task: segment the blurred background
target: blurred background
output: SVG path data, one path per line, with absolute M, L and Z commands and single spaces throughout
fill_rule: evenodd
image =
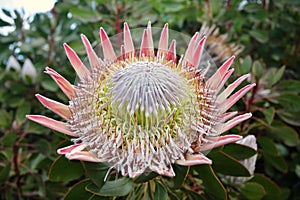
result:
M 254 177 L 246 182 L 236 185 L 222 180 L 222 174 L 231 175 L 235 165 L 226 160 L 221 159 L 222 163 L 213 165 L 211 179 L 218 182 L 205 182 L 201 171 L 185 170 L 184 176 L 175 180 L 173 186 L 161 184 L 155 187 L 160 193 L 159 199 L 215 199 L 219 198 L 240 199 L 300 199 L 300 148 L 299 137 L 300 115 L 300 47 L 300 1 L 296 0 L 150 0 L 139 1 L 127 0 L 122 1 L 92 0 L 68 0 L 48 1 L 1 1 L 0 22 L 0 182 L 1 189 L 0 199 L 103 199 L 107 198 L 134 199 L 123 194 L 102 195 L 101 191 L 87 190 L 86 186 L 101 167 L 68 160 L 57 156 L 56 149 L 70 143 L 68 138 L 60 133 L 48 129 L 25 119 L 26 114 L 40 114 L 50 116 L 56 119 L 61 118 L 42 106 L 34 96 L 38 93 L 58 101 L 68 103 L 67 99 L 52 79 L 42 72 L 46 66 L 53 68 L 74 84 L 75 76 L 64 52 L 63 43 L 67 43 L 84 59 L 85 53 L 79 34 L 84 33 L 95 47 L 100 41 L 99 28 L 103 27 L 110 36 L 120 33 L 123 29 L 123 22 L 128 22 L 130 28 L 145 27 L 148 21 L 152 21 L 152 26 L 161 27 L 168 21 L 169 28 L 191 36 L 197 31 L 208 35 L 207 50 L 218 66 L 233 54 L 237 56 L 234 66 L 235 70 L 232 80 L 246 73 L 252 74 L 248 81 L 257 83 L 256 87 L 235 106 L 239 111 L 252 112 L 253 117 L 229 132 L 245 136 L 256 135 L 258 145 L 258 157 Z M 148 183 L 146 179 L 133 184 Z M 150 193 L 144 189 L 144 199 Z M 231 169 L 224 172 L 222 166 Z M 227 152 L 230 156 L 237 152 Z M 156 197 L 150 194 L 149 199 Z

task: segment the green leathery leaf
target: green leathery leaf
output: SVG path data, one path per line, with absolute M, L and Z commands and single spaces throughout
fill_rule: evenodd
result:
M 259 42 L 261 43 L 265 43 L 267 42 L 269 38 L 268 37 L 268 33 L 267 31 L 259 30 L 253 30 L 249 31 L 249 34 Z
M 252 200 L 259 200 L 263 198 L 265 196 L 266 192 L 263 187 L 263 186 L 257 183 L 251 182 L 247 182 L 243 184 L 243 185 L 240 189 L 241 194 L 247 199 Z
M 280 82 L 279 82 L 277 86 L 276 85 L 276 90 L 280 91 L 281 94 L 285 93 L 289 93 L 298 94 L 300 93 L 300 81 L 296 80 L 284 80 Z
M 153 179 L 154 178 L 160 175 L 154 172 L 150 172 L 149 174 L 142 174 L 138 177 L 135 179 L 134 178 L 134 183 L 143 183 Z
M 90 198 L 93 194 L 89 192 L 85 189 L 87 185 L 91 184 L 90 180 L 86 179 L 79 182 L 72 186 L 69 190 L 65 195 L 63 199 L 66 200 L 83 199 L 88 199 L 89 196 Z
M 264 199 L 269 200 L 275 199 L 280 195 L 281 191 L 280 187 L 274 182 L 270 179 L 264 175 L 262 174 L 254 174 L 253 178 L 250 179 L 249 182 L 254 182 L 258 183 L 263 186 L 265 191 L 266 191 L 266 195 L 265 195 Z
M 1 19 L 0 20 L 0 25 L 1 27 L 6 26 L 11 26 L 11 24 Z
M 241 160 L 252 157 L 252 156 L 256 154 L 256 152 L 253 148 L 240 144 L 234 143 L 229 144 L 225 145 L 222 151 L 231 156 L 235 158 L 236 159 Z
M 111 198 L 109 197 L 98 196 L 94 194 L 90 197 L 89 198 L 88 200 L 111 200 Z
M 108 172 L 106 171 L 110 168 L 108 166 L 102 163 L 83 162 L 82 162 L 83 166 L 84 169 L 87 175 L 91 180 L 94 184 L 96 184 L 99 188 L 103 186 L 105 177 Z
M 220 12 L 221 6 L 220 2 L 217 0 L 211 0 L 210 3 L 211 10 L 214 15 L 216 15 Z
M 265 154 L 264 157 L 265 160 L 275 168 L 281 172 L 286 173 L 288 170 L 288 166 L 286 162 L 282 156 L 274 156 L 267 154 Z
M 188 173 L 189 173 L 189 168 L 188 166 L 184 166 L 176 165 L 176 164 L 172 166 L 175 173 L 175 177 L 169 179 L 169 187 L 173 189 L 177 189 L 181 187 L 181 186 L 184 182 Z
M 3 109 L 3 111 L 1 108 L 0 113 L 0 128 L 3 128 L 4 130 L 9 128 L 11 126 L 12 120 L 12 112 L 7 112 L 7 111 Z
M 156 182 L 155 187 L 154 200 L 163 200 L 167 199 L 168 196 L 167 193 L 168 195 L 167 191 L 163 185 L 158 182 Z
M 183 190 L 184 190 L 187 195 L 189 200 L 207 200 L 207 197 L 206 199 L 203 193 L 195 192 L 195 191 L 184 188 Z
M 11 12 L 10 10 L 3 8 L 1 9 L 4 14 L 9 17 L 12 17 Z
M 28 119 L 25 127 L 25 131 L 31 133 L 41 134 L 45 134 L 48 130 L 49 132 L 49 128 L 48 128 L 37 123 L 33 122 L 29 120 Z
M 227 192 L 221 182 L 216 175 L 211 165 L 199 165 L 192 168 L 196 170 L 196 171 L 203 182 L 205 194 L 206 194 L 208 198 L 213 199 L 226 199 L 227 195 Z
M 257 60 L 256 59 L 253 63 L 252 67 L 252 71 L 253 75 L 259 79 L 262 77 L 263 73 L 263 66 L 261 62 Z
M 282 94 L 278 96 L 277 99 L 280 105 L 284 107 L 286 111 L 291 111 L 295 112 L 300 111 L 300 96 L 296 94 Z
M 10 131 L 12 132 L 9 132 L 1 137 L 0 140 L 3 145 L 3 146 L 7 146 L 12 147 L 17 139 L 18 138 L 18 134 L 14 131 Z
M 256 12 L 255 12 L 251 15 L 248 17 L 254 20 L 255 21 L 260 22 L 264 20 L 265 20 L 265 19 L 267 16 L 267 12 L 264 10 L 260 10 Z
M 86 186 L 86 190 L 96 195 L 101 196 L 125 196 L 131 191 L 133 187 L 133 180 L 127 177 L 123 177 L 123 178 L 105 182 L 105 184 L 100 188 L 98 187 L 94 184 L 90 184 Z
M 252 13 L 259 12 L 257 11 L 261 10 L 261 6 L 258 5 L 260 4 L 254 3 L 247 3 L 244 7 L 243 9 L 247 12 Z
M 287 111 L 283 109 L 280 109 L 276 110 L 277 115 L 285 122 L 291 125 L 296 126 L 300 126 L 300 111 L 295 112 L 291 111 Z
M 278 69 L 274 76 L 273 76 L 271 81 L 271 85 L 273 85 L 278 82 L 281 78 L 285 70 L 285 66 L 283 66 L 279 69 Z
M 49 174 L 49 179 L 52 181 L 70 181 L 80 177 L 83 175 L 83 169 L 80 162 L 78 161 L 71 161 L 69 160 L 63 156 L 59 156 L 52 164 L 50 167 Z
M 241 74 L 244 74 L 249 73 L 252 65 L 252 60 L 250 56 L 249 55 L 245 57 L 242 64 L 241 69 L 241 71 L 242 69 Z
M 95 12 L 91 10 L 86 9 L 81 7 L 74 7 L 70 9 L 70 11 L 74 17 L 75 18 L 79 19 L 80 20 L 85 23 L 90 22 L 96 22 L 102 19 L 101 15 L 100 15 Z
M 275 144 L 270 138 L 263 136 L 261 136 L 257 138 L 257 141 L 264 155 L 267 154 L 274 156 L 279 156 L 280 154 L 280 153 Z
M 263 110 L 263 112 L 265 116 L 265 118 L 268 124 L 271 124 L 274 118 L 275 113 L 275 109 L 274 107 L 270 107 L 268 108 Z
M 215 171 L 222 174 L 226 175 L 237 176 L 246 176 L 246 177 L 250 176 L 250 174 L 246 167 L 239 162 L 238 160 L 227 154 L 224 152 L 220 151 L 218 152 L 212 152 L 207 155 L 213 162 L 212 166 L 214 170 Z
M 47 76 L 46 78 L 45 76 L 41 83 L 42 87 L 47 90 L 51 92 L 55 92 L 57 91 L 59 87 L 52 79 Z
M 38 149 L 40 153 L 46 156 L 49 156 L 51 153 L 52 152 L 51 145 L 48 141 L 44 139 L 41 139 L 35 143 L 36 148 Z
M 0 166 L 0 183 L 2 183 L 6 181 L 7 179 L 8 177 L 9 179 L 9 175 L 11 168 L 11 163 L 7 163 L 6 165 L 2 166 Z
M 296 146 L 299 142 L 299 137 L 297 131 L 291 127 L 290 127 L 279 121 L 274 121 L 272 124 L 272 135 L 273 133 L 275 137 L 282 141 L 286 145 L 292 147 Z

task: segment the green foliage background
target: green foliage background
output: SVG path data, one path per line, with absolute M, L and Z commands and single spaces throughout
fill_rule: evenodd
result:
M 51 11 L 26 18 L 23 12 L 2 10 L 15 23 L 11 24 L 0 18 L 0 27 L 13 26 L 16 30 L 6 35 L 0 33 L 0 167 L 1 199 L 76 199 L 297 199 L 300 195 L 300 148 L 299 137 L 300 115 L 300 58 L 299 54 L 300 36 L 300 2 L 296 0 L 246 0 L 242 1 L 234 0 L 223 1 L 215 0 L 196 1 L 182 0 L 111 1 L 101 0 L 59 0 Z M 69 144 L 69 138 L 60 133 L 52 131 L 27 120 L 24 115 L 32 113 L 46 115 L 58 119 L 60 118 L 49 111 L 39 104 L 34 95 L 38 93 L 61 102 L 67 103 L 67 99 L 51 78 L 42 72 L 47 65 L 54 68 L 71 82 L 76 79 L 62 47 L 65 41 L 84 58 L 84 50 L 80 40 L 80 33 L 85 34 L 93 44 L 99 43 L 99 26 L 104 27 L 110 37 L 121 31 L 123 22 L 127 21 L 131 28 L 146 26 L 149 19 L 154 26 L 161 27 L 168 21 L 170 28 L 191 35 L 198 30 L 204 22 L 210 25 L 214 24 L 219 28 L 221 33 L 227 33 L 227 43 L 233 42 L 245 47 L 234 63 L 235 73 L 233 79 L 243 74 L 252 72 L 251 81 L 258 85 L 236 105 L 238 109 L 252 112 L 254 117 L 229 131 L 232 133 L 244 135 L 253 134 L 258 138 L 258 159 L 254 177 L 241 185 L 231 185 L 223 180 L 224 175 L 241 176 L 249 176 L 249 172 L 237 161 L 252 156 L 254 150 L 238 145 L 231 145 L 215 149 L 207 155 L 215 162 L 212 166 L 181 167 L 174 166 L 177 176 L 173 179 L 159 176 L 154 173 L 143 175 L 133 180 L 126 177 L 118 177 L 114 174 L 110 175 L 107 181 L 103 181 L 108 169 L 107 165 L 72 161 L 57 156 L 56 149 Z M 32 60 L 38 73 L 37 80 L 23 80 L 19 72 L 5 70 L 8 58 L 13 54 L 22 65 L 26 57 Z M 245 152 L 246 157 L 241 157 L 240 151 Z M 29 23 L 29 28 L 24 27 L 24 22 Z

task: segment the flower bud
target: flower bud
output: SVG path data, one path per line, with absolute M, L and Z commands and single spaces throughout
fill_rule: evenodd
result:
M 26 59 L 23 65 L 21 73 L 22 77 L 22 78 L 25 82 L 29 82 L 30 83 L 35 82 L 37 74 L 36 70 L 30 59 Z
M 9 71 L 13 69 L 15 71 L 21 71 L 21 66 L 14 56 L 12 55 L 11 55 L 8 60 L 6 67 L 6 71 Z

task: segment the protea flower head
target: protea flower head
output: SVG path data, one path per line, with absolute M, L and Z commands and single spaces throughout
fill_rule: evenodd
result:
M 39 94 L 35 95 L 42 104 L 65 119 L 63 122 L 39 115 L 28 115 L 27 118 L 52 129 L 73 137 L 73 145 L 58 149 L 58 154 L 63 154 L 69 159 L 97 162 L 105 162 L 125 176 L 135 177 L 143 173 L 152 171 L 165 176 L 175 176 L 172 165 L 177 164 L 186 166 L 213 163 L 202 153 L 215 147 L 240 140 L 242 136 L 236 135 L 220 135 L 241 122 L 251 117 L 250 113 L 236 116 L 238 111 L 227 112 L 240 98 L 252 88 L 254 84 L 248 85 L 231 95 L 235 88 L 250 75 L 245 75 L 239 78 L 225 89 L 221 91 L 223 86 L 233 71 L 230 67 L 234 61 L 234 57 L 229 58 L 210 78 L 205 77 L 210 65 L 203 69 L 198 68 L 204 48 L 206 37 L 198 40 L 199 32 L 192 37 L 184 54 L 180 59 L 176 55 L 176 40 L 168 44 L 169 38 L 168 23 L 162 29 L 157 47 L 154 46 L 152 35 L 151 22 L 143 32 L 140 49 L 135 48 L 128 25 L 124 22 L 123 43 L 120 47 L 120 55 L 116 54 L 112 44 L 103 28 L 99 29 L 104 60 L 100 59 L 96 54 L 86 36 L 80 35 L 87 52 L 90 68 L 89 70 L 78 57 L 76 53 L 65 43 L 64 46 L 67 56 L 80 79 L 76 85 L 71 84 L 53 69 L 46 67 L 46 72 L 52 77 L 69 99 L 69 105 L 65 105 L 47 98 Z

